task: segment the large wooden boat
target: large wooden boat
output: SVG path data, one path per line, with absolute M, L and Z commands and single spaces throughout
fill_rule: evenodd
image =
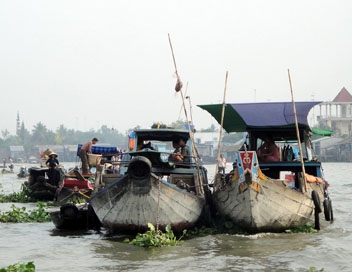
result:
M 326 221 L 333 221 L 331 201 L 327 191 L 328 183 L 324 178 L 321 163 L 313 154 L 311 142 L 311 131 L 307 119 L 308 114 L 312 107 L 320 102 L 301 102 L 295 103 L 297 111 L 297 127 L 292 102 L 263 103 L 226 104 L 222 123 L 224 129 L 228 132 L 247 132 L 247 137 L 242 149 L 237 152 L 237 160 L 232 171 L 225 175 L 217 175 L 213 185 L 213 199 L 217 209 L 221 214 L 228 217 L 238 226 L 249 232 L 275 231 L 283 231 L 287 229 L 302 226 L 308 223 L 314 223 L 316 229 L 320 228 L 319 213 L 323 210 Z M 267 159 L 259 157 L 258 150 L 263 139 L 269 138 L 275 142 L 278 154 L 276 158 Z M 221 124 L 222 104 L 216 105 L 200 105 L 201 108 L 207 111 Z M 302 153 L 293 151 L 302 150 L 303 158 L 296 156 Z
M 210 209 L 208 201 L 211 199 L 208 184 L 206 168 L 198 164 L 194 149 L 191 145 L 190 135 L 187 130 L 161 129 L 144 129 L 136 130 L 130 134 L 129 143 L 130 152 L 124 155 L 121 162 L 120 175 L 115 174 L 116 180 L 111 183 L 111 175 L 105 176 L 110 180 L 105 187 L 92 195 L 89 201 L 103 226 L 113 232 L 140 232 L 148 229 L 148 223 L 151 223 L 158 228 L 163 229 L 168 225 L 176 232 L 193 227 L 199 222 L 206 223 L 210 216 Z M 189 163 L 168 162 L 169 155 L 173 152 L 172 142 L 176 137 L 181 137 L 187 140 L 187 144 L 190 151 Z M 146 143 L 142 149 L 138 151 L 138 145 L 142 142 Z M 102 181 L 106 180 L 103 175 Z

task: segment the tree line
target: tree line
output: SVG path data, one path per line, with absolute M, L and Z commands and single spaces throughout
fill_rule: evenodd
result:
M 0 148 L 5 148 L 11 146 L 23 146 L 26 153 L 29 152 L 33 146 L 40 145 L 76 145 L 80 143 L 85 143 L 95 137 L 99 138 L 99 143 L 115 146 L 126 149 L 127 145 L 128 131 L 124 132 L 121 132 L 116 129 L 108 127 L 106 124 L 97 129 L 91 129 L 85 132 L 67 128 L 62 124 L 54 131 L 47 128 L 46 125 L 39 121 L 32 129 L 30 132 L 25 126 L 23 121 L 21 125 L 17 130 L 15 135 L 11 135 L 7 129 L 1 131 Z M 185 122 L 178 120 L 166 126 L 178 129 L 185 129 Z M 209 128 L 200 130 L 204 132 L 217 131 L 213 123 Z M 130 129 L 132 130 L 140 128 L 140 125 Z

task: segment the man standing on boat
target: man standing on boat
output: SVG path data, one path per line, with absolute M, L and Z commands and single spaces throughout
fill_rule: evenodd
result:
M 218 161 L 218 173 L 223 174 L 225 174 L 226 164 L 227 163 L 226 158 L 222 155 L 224 154 L 220 154 L 220 157 Z
M 88 155 L 92 153 L 92 146 L 98 142 L 98 140 L 97 138 L 93 138 L 92 140 L 82 145 L 80 152 L 80 156 L 82 164 L 82 174 L 89 174 L 89 170 Z

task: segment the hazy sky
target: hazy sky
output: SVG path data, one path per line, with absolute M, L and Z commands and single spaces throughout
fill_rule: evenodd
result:
M 226 102 L 292 101 L 287 72 L 290 68 L 295 101 L 317 100 L 331 101 L 344 86 L 352 93 L 352 0 L 312 0 L 278 1 L 194 0 L 177 1 L 159 0 L 122 1 L 64 0 L 0 0 L 0 88 L 3 99 L 0 107 L 1 119 L 0 131 L 8 129 L 11 134 L 15 133 L 17 111 L 29 131 L 40 121 L 53 131 L 62 124 L 66 127 L 81 130 L 98 129 L 104 124 L 123 132 L 138 125 L 149 127 L 154 122 L 170 123 L 185 116 L 180 111 L 182 103 L 181 96 L 174 91 L 176 80 L 175 71 L 168 38 L 170 33 L 178 70 L 190 100 L 186 100 L 186 107 L 191 102 L 193 120 L 197 129 L 207 128 L 212 124 L 217 124 L 208 113 L 198 108 L 197 104 L 221 103 L 224 95 L 226 70 L 228 74 Z

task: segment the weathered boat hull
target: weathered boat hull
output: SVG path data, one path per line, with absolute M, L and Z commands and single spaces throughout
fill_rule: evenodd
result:
M 169 224 L 174 231 L 181 231 L 193 227 L 201 217 L 203 210 L 205 200 L 172 184 L 158 178 L 158 176 L 152 174 L 147 180 L 133 180 L 126 175 L 92 196 L 89 200 L 95 211 L 103 226 L 114 232 L 140 232 L 148 229 L 148 222 L 163 229 Z
M 50 213 L 50 215 L 56 228 L 64 230 L 74 230 L 95 229 L 99 229 L 101 225 L 100 221 L 98 219 L 95 214 L 93 209 L 87 204 L 63 204 L 58 211 L 54 211 Z
M 239 227 L 249 232 L 259 232 L 268 231 L 277 232 L 311 223 L 317 226 L 319 218 L 317 216 L 322 210 L 322 204 L 324 199 L 325 183 L 307 183 L 305 188 L 297 188 L 293 187 L 288 180 L 274 179 L 268 177 L 264 175 L 259 167 L 257 157 L 255 152 L 238 152 L 238 167 L 225 179 L 221 180 L 220 176 L 216 179 L 213 195 L 214 202 L 218 211 L 223 215 L 228 217 Z M 250 162 L 246 165 L 245 161 Z
M 222 214 L 230 218 L 236 225 L 249 232 L 262 232 L 266 231 L 279 232 L 288 229 L 305 225 L 307 223 L 315 223 L 315 205 L 309 193 L 304 194 L 293 189 L 287 184 L 280 180 L 267 180 L 253 181 L 249 184 L 241 182 L 238 178 L 230 182 L 213 194 L 214 202 L 218 211 Z M 313 184 L 310 190 L 314 189 L 318 192 L 322 190 L 318 185 Z M 321 193 L 318 198 L 325 199 Z

